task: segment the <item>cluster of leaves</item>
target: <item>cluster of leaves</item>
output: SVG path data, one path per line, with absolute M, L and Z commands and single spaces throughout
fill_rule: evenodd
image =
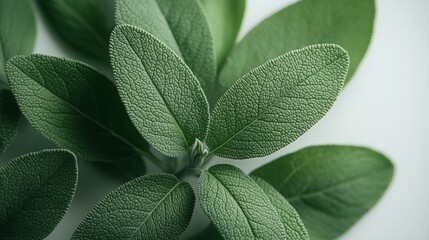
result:
M 390 183 L 393 172 L 392 163 L 382 154 L 364 147 L 331 145 L 309 147 L 279 158 L 247 175 L 238 168 L 231 165 L 215 165 L 206 170 L 204 166 L 216 156 L 232 159 L 245 159 L 266 156 L 284 147 L 302 135 L 327 113 L 346 82 L 350 79 L 364 55 L 371 37 L 375 8 L 374 0 L 303 0 L 285 8 L 265 20 L 234 45 L 244 13 L 245 1 L 173 0 L 122 0 L 116 2 L 116 27 L 109 23 L 109 16 L 99 0 L 39 0 L 40 7 L 61 37 L 82 54 L 112 66 L 114 81 L 82 62 L 38 54 L 30 55 L 35 35 L 34 17 L 28 0 L 0 1 L 0 79 L 2 89 L 0 93 L 0 151 L 4 151 L 15 135 L 17 122 L 21 112 L 33 127 L 64 150 L 48 150 L 23 156 L 9 162 L 0 171 L 0 238 L 45 238 L 63 216 L 73 197 L 77 179 L 76 159 L 70 151 L 85 159 L 131 165 L 139 176 L 105 196 L 91 211 L 75 231 L 71 239 L 179 239 L 185 231 L 193 214 L 196 197 L 189 183 L 179 178 L 194 173 L 198 178 L 198 197 L 200 206 L 213 223 L 193 239 L 332 239 L 342 234 L 376 203 Z M 153 161 L 164 173 L 143 175 L 145 168 L 144 161 Z

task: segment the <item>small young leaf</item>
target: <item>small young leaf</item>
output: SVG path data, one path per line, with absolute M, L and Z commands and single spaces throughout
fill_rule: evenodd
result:
M 217 1 L 209 0 L 201 0 L 209 22 L 213 36 L 215 50 L 216 56 L 216 60 L 218 68 L 220 68 L 232 47 L 235 41 L 240 29 L 244 14 L 246 4 L 246 0 L 215 0 Z
M 71 152 L 64 150 L 47 150 L 43 151 L 24 155 L 7 163 L 4 167 L 0 169 L 0 239 L 43 239 L 54 229 L 66 212 L 70 204 L 75 192 L 77 181 L 77 164 L 75 156 Z
M 348 69 L 348 55 L 342 48 L 336 45 L 324 44 L 322 45 L 315 45 L 298 50 L 292 51 L 270 61 L 246 74 L 219 100 L 213 111 L 207 142 L 211 152 L 219 156 L 237 159 L 242 159 L 265 156 L 285 146 L 296 139 L 322 118 L 332 105 L 341 89 Z
M 137 132 L 128 117 L 113 83 L 90 67 L 82 63 L 54 57 L 39 55 L 13 57 L 7 64 L 7 72 L 14 95 L 21 110 L 32 126 L 58 145 L 76 152 L 83 157 L 91 160 L 108 161 L 122 160 L 135 156 L 137 152 L 144 151 L 148 147 L 146 142 Z
M 367 212 L 381 197 L 390 183 L 393 173 L 393 165 L 385 156 L 368 148 L 349 146 L 316 146 L 303 149 L 294 153 L 286 155 L 256 170 L 251 174 L 265 180 L 280 192 L 298 212 L 308 231 L 311 239 L 320 240 L 337 238 L 347 230 Z
M 232 51 L 221 72 L 219 79 L 219 91 L 218 96 L 221 96 L 235 81 L 255 67 L 286 52 L 313 44 L 332 43 L 342 46 L 350 54 L 350 70 L 346 78 L 346 82 L 351 78 L 363 57 L 368 47 L 372 35 L 375 12 L 375 0 L 302 0 L 278 12 L 264 21 L 247 34 L 247 35 Z
M 0 90 L 0 154 L 4 153 L 4 152 L 8 146 L 12 141 L 15 138 L 17 130 L 17 126 L 20 115 L 16 102 L 12 94 L 9 90 Z
M 110 1 L 90 0 L 38 0 L 41 8 L 52 26 L 63 39 L 66 42 L 81 53 L 104 61 L 108 63 L 109 61 L 109 51 L 108 46 L 110 33 L 113 27 L 113 21 L 109 22 L 108 17 L 103 10 L 103 4 L 114 4 Z
M 174 175 L 165 174 L 154 174 L 140 177 L 125 184 L 103 198 L 91 211 L 79 226 L 71 239 L 89 239 L 164 239 L 168 240 L 173 239 L 179 239 L 185 230 L 190 221 L 195 203 L 195 196 L 191 187 L 188 183 L 179 181 Z
M 201 174 L 198 185 L 198 190 L 201 206 L 206 215 L 208 216 L 224 239 L 286 239 L 286 233 L 279 215 L 269 199 L 258 185 L 248 176 L 239 169 L 230 165 L 216 165 Z
M 118 24 L 129 24 L 145 30 L 152 34 L 172 49 L 175 53 L 181 57 L 193 72 L 199 81 L 204 91 L 208 94 L 211 92 L 216 74 L 216 65 L 213 41 L 207 20 L 199 0 L 182 0 L 178 1 L 164 0 L 122 0 L 117 2 L 117 9 L 116 16 Z
M 153 147 L 167 156 L 176 157 L 186 153 L 197 138 L 203 141 L 206 137 L 209 119 L 209 107 L 205 96 L 196 78 L 182 60 L 168 47 L 148 32 L 129 25 L 120 25 L 115 28 L 112 34 L 111 47 L 112 64 L 119 93 L 131 119 L 138 130 Z
M 298 214 L 296 211 L 282 195 L 264 180 L 258 177 L 251 177 L 259 186 L 264 192 L 270 200 L 273 205 L 277 210 L 281 218 L 286 231 L 287 238 L 285 239 L 292 240 L 309 240 L 309 237 L 307 231 Z
M 1 0 L 0 3 L 0 90 L 4 88 L 8 88 L 5 69 L 6 61 L 16 55 L 23 54 L 30 54 L 33 49 L 35 40 L 36 32 L 35 20 L 32 6 L 30 0 L 12 0 L 14 1 Z

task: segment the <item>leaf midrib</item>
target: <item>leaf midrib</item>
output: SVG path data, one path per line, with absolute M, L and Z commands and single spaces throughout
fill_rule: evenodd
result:
M 345 179 L 336 183 L 319 189 L 314 191 L 306 192 L 302 194 L 300 194 L 294 195 L 290 197 L 286 197 L 289 202 L 292 202 L 300 200 L 302 198 L 320 195 L 328 191 L 344 185 L 350 184 L 354 182 L 355 181 L 380 173 L 379 168 L 374 171 L 366 172 L 353 177 L 354 178 Z M 387 171 L 387 169 L 383 169 L 382 171 Z
M 174 114 L 172 112 L 169 105 L 164 97 L 161 93 L 160 90 L 153 80 L 153 78 L 146 69 L 147 69 L 147 67 L 144 62 L 137 53 L 127 36 L 128 35 L 124 34 L 121 30 L 121 32 L 133 52 L 140 61 L 151 82 L 159 96 L 162 100 L 168 112 L 173 119 L 176 126 L 180 131 L 182 137 L 186 144 L 185 149 L 190 147 L 190 146 L 186 138 L 183 130 L 180 125 L 178 120 Z
M 53 92 L 48 88 L 31 77 L 24 71 L 18 66 L 14 64 L 15 67 L 20 70 L 23 74 L 43 88 L 45 89 L 54 96 L 56 97 L 62 101 L 79 114 L 81 115 L 85 118 L 94 123 L 108 133 L 109 133 L 113 136 L 127 145 L 132 149 L 137 152 L 141 154 L 145 152 L 144 150 L 136 146 L 114 131 L 103 125 L 103 124 L 81 111 L 75 106 L 64 99 Z M 44 79 L 43 75 L 39 73 L 41 78 Z M 38 69 L 35 65 L 34 67 L 38 70 Z
M 240 210 L 240 211 L 244 216 L 246 220 L 246 222 L 249 227 L 251 231 L 253 236 L 256 237 L 255 231 L 250 223 L 248 216 L 246 215 L 238 201 L 236 200 L 234 196 L 228 188 L 214 175 L 209 172 L 210 171 L 204 171 L 208 174 L 214 178 L 222 187 L 226 189 L 226 191 L 231 197 L 238 206 Z
M 251 122 L 242 128 L 225 141 L 224 143 L 212 150 L 210 155 L 211 155 L 215 154 L 218 150 L 222 149 L 225 145 L 231 141 L 238 135 L 252 125 L 262 117 L 275 105 L 283 98 L 287 96 L 280 96 L 277 98 L 269 104 L 268 103 L 269 107 L 268 107 L 258 116 Z M 337 59 L 332 61 L 324 66 L 316 72 L 305 78 L 301 81 L 299 83 L 305 82 L 306 81 L 310 78 L 317 75 L 318 74 L 329 66 L 342 59 L 339 58 Z M 302 85 L 297 84 L 293 86 L 289 89 L 286 90 L 289 92 Z M 241 79 L 244 79 L 247 75 L 246 73 Z
M 137 232 L 141 229 L 146 222 L 152 215 L 153 213 L 164 201 L 178 186 L 182 184 L 182 182 L 179 182 L 175 184 L 166 194 L 156 205 L 150 212 L 148 215 L 137 228 L 134 232 L 130 237 L 129 239 L 133 239 L 133 238 Z

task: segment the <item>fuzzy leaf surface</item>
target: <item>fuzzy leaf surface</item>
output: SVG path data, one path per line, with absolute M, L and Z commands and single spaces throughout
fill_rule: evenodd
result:
M 77 181 L 77 162 L 75 157 L 71 152 L 64 150 L 46 150 L 38 152 L 27 154 L 8 162 L 5 166 L 0 169 L 0 239 L 43 239 L 49 235 L 65 214 L 70 204 L 75 192 Z
M 178 1 L 164 0 L 122 0 L 117 2 L 117 6 L 116 19 L 118 24 L 129 24 L 145 30 L 153 35 L 164 43 L 175 52 L 178 56 L 182 57 L 199 81 L 204 91 L 208 94 L 211 92 L 216 74 L 216 65 L 213 41 L 208 23 L 203 8 L 198 0 L 182 0 Z
M 366 52 L 372 36 L 375 14 L 375 0 L 363 0 L 359 1 L 351 0 L 304 0 L 298 1 L 266 19 L 247 34 L 243 40 L 237 45 L 233 49 L 221 72 L 219 79 L 219 89 L 218 96 L 221 96 L 238 79 L 252 69 L 271 59 L 281 55 L 286 52 L 314 44 L 334 43 L 343 47 L 350 54 L 350 68 L 346 80 L 347 83 L 353 75 Z
M 298 213 L 296 211 L 282 195 L 268 183 L 262 179 L 258 177 L 251 177 L 259 186 L 264 192 L 270 200 L 273 205 L 277 210 L 281 218 L 286 231 L 287 238 L 285 239 L 292 240 L 310 240 L 306 229 L 300 218 Z
M 19 56 L 10 60 L 7 65 L 7 71 L 13 93 L 22 112 L 32 126 L 59 146 L 69 149 L 87 159 L 101 161 L 112 161 L 128 159 L 147 148 L 147 144 L 134 127 L 128 117 L 113 83 L 108 79 L 87 65 L 79 62 L 60 58 L 41 55 L 32 55 L 28 56 Z
M 32 6 L 32 1 L 28 0 L 21 0 L 7 1 L 7 0 L 0 1 L 0 90 L 4 88 L 8 88 L 8 82 L 6 76 L 6 72 L 5 68 L 7 60 L 16 55 L 26 54 L 30 54 L 33 50 L 36 34 L 35 18 Z
M 217 103 L 211 116 L 211 122 L 207 142 L 212 153 L 222 157 L 237 159 L 243 159 L 266 156 L 278 150 L 295 140 L 321 119 L 332 106 L 342 88 L 347 71 L 349 62 L 347 53 L 340 46 L 328 44 L 314 45 L 287 53 L 266 63 L 259 67 L 254 69 L 239 80 L 230 89 Z
M 219 69 L 228 55 L 228 54 L 235 42 L 240 29 L 245 12 L 246 0 L 218 0 L 214 1 L 210 0 L 201 0 L 201 2 L 207 15 L 208 20 L 213 37 L 214 45 L 216 56 L 216 62 Z
M 113 27 L 113 21 L 108 18 L 104 5 L 113 5 L 112 0 L 37 0 L 49 22 L 62 39 L 72 47 L 77 50 L 82 54 L 98 59 L 109 62 L 109 51 L 108 46 L 110 33 Z
M 224 239 L 286 239 L 286 233 L 279 215 L 269 199 L 262 190 L 252 179 L 239 169 L 231 165 L 215 165 L 207 171 L 203 171 L 199 179 L 198 187 L 198 191 L 200 199 L 200 204 L 204 212 L 210 219 Z
M 310 239 L 319 240 L 335 239 L 345 232 L 363 216 L 382 196 L 389 184 L 393 175 L 393 165 L 385 156 L 373 150 L 364 147 L 331 145 L 333 146 L 317 146 L 305 148 L 301 150 L 284 156 L 254 171 L 251 175 L 262 178 L 270 184 L 286 198 L 299 214 L 309 233 Z
M 188 183 L 179 181 L 175 176 L 167 174 L 149 174 L 135 179 L 121 186 L 103 198 L 91 211 L 79 226 L 71 239 L 129 239 L 142 240 L 163 239 L 167 240 L 180 238 L 190 221 L 195 203 L 195 196 L 191 187 Z
M 128 25 L 120 25 L 113 30 L 111 41 L 111 50 L 112 64 L 117 86 L 122 100 L 133 123 L 144 138 L 157 150 L 170 157 L 175 157 L 185 154 L 198 137 L 202 142 L 206 137 L 209 120 L 209 109 L 206 97 L 197 80 L 185 63 L 167 46 L 147 31 Z
M 14 98 L 12 94 L 9 90 L 0 90 L 0 154 L 4 153 L 5 150 L 15 137 L 17 132 L 17 126 L 20 114 L 18 107 Z

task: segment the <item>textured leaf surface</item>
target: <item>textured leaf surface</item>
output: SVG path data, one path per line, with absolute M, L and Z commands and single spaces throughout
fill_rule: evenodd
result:
M 368 47 L 372 35 L 375 12 L 375 4 L 374 0 L 363 0 L 359 1 L 351 0 L 302 0 L 278 12 L 264 21 L 247 34 L 247 35 L 239 44 L 235 46 L 223 68 L 220 75 L 220 92 L 219 96 L 229 88 L 234 82 L 253 68 L 258 66 L 269 60 L 289 51 L 304 47 L 311 44 L 332 43 L 342 46 L 350 54 L 350 70 L 346 79 L 346 83 L 351 78 L 363 57 Z
M 211 220 L 224 239 L 286 239 L 286 234 L 282 222 L 275 208 L 259 186 L 248 176 L 239 169 L 230 165 L 216 165 L 201 174 L 198 185 L 198 189 L 200 200 L 200 204 L 204 212 Z
M 88 215 L 80 225 L 71 239 L 164 239 L 168 240 L 173 239 L 179 239 L 185 230 L 190 221 L 195 203 L 195 196 L 191 187 L 188 183 L 179 181 L 174 175 L 165 174 L 154 174 L 137 178 L 123 185 L 102 199 Z
M 117 2 L 117 11 L 116 16 L 118 24 L 129 24 L 145 30 L 159 39 L 169 47 L 182 58 L 193 72 L 199 81 L 204 91 L 208 94 L 211 90 L 216 74 L 216 65 L 213 41 L 208 23 L 203 9 L 198 0 L 182 0 L 178 1 L 164 0 L 122 0 Z
M 245 12 L 246 0 L 215 0 L 217 1 L 209 0 L 201 0 L 205 11 L 207 15 L 208 20 L 213 36 L 216 58 L 217 66 L 220 67 L 223 63 L 235 41 L 240 29 L 243 18 Z
M 336 45 L 324 44 L 322 45 L 315 45 L 287 53 L 260 66 L 244 76 L 219 100 L 213 111 L 207 143 L 212 153 L 226 158 L 242 159 L 265 156 L 285 146 L 296 139 L 322 118 L 332 105 L 341 89 L 348 69 L 348 55 L 342 48 Z
M 209 112 L 207 100 L 196 78 L 182 60 L 168 47 L 148 32 L 128 25 L 121 25 L 114 29 L 111 40 L 111 47 L 112 63 L 119 93 L 131 119 L 141 134 L 159 151 L 168 156 L 175 157 L 186 153 L 189 147 L 194 143 L 196 138 L 202 140 L 206 137 L 209 119 Z
M 5 69 L 6 61 L 16 55 L 25 54 L 30 54 L 33 49 L 35 40 L 36 32 L 35 20 L 33 11 L 30 0 L 16 0 L 12 1 L 2 0 L 0 3 L 0 90 L 3 88 L 8 88 Z
M 4 152 L 8 146 L 12 141 L 15 138 L 17 130 L 17 126 L 20 115 L 16 102 L 12 94 L 9 90 L 0 90 L 0 154 L 4 153 Z
M 254 171 L 251 175 L 260 177 L 269 183 L 281 193 L 293 206 L 298 212 L 309 233 L 311 240 L 335 239 L 347 230 L 372 207 L 381 197 L 390 183 L 393 173 L 393 165 L 385 156 L 367 148 L 351 146 L 316 146 L 303 149 L 294 153 L 286 155 Z
M 285 239 L 292 240 L 309 240 L 309 237 L 307 231 L 298 214 L 296 211 L 282 195 L 264 180 L 260 178 L 256 177 L 251 177 L 259 186 L 264 192 L 270 200 L 273 205 L 277 210 L 281 218 L 286 231 L 287 238 Z
M 4 167 L 0 169 L 0 239 L 43 239 L 54 229 L 66 212 L 74 195 L 77 182 L 77 164 L 75 156 L 71 152 L 64 150 L 46 150 L 44 151 L 24 155 L 7 163 Z
M 103 9 L 103 5 L 113 4 L 111 0 L 106 1 L 94 0 L 38 0 L 40 6 L 50 23 L 62 39 L 71 46 L 83 54 L 109 62 L 108 60 L 109 54 L 108 46 L 110 33 L 113 27 L 113 21 L 109 22 L 108 17 Z
M 16 57 L 10 60 L 7 65 L 7 71 L 13 92 L 21 110 L 32 126 L 58 145 L 71 150 L 85 158 L 93 160 L 108 161 L 126 159 L 147 148 L 147 143 L 140 136 L 132 124 L 128 117 L 113 83 L 90 67 L 81 63 L 60 58 L 38 55 L 31 55 L 26 57 L 22 56 Z

